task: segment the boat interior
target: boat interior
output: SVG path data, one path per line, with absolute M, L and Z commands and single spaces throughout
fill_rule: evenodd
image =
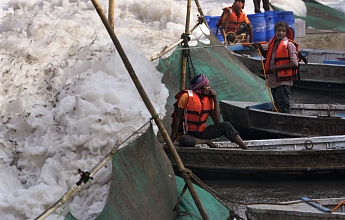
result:
M 328 117 L 336 117 L 340 119 L 343 118 L 345 119 L 345 105 L 325 104 L 291 104 L 291 113 L 293 114 L 307 116 Z M 268 103 L 253 104 L 255 105 L 246 106 L 246 109 L 254 109 L 268 111 L 275 112 L 275 108 L 271 102 L 266 102 Z

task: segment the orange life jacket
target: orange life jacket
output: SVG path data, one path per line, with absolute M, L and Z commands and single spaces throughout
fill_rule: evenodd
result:
M 242 10 L 239 16 L 237 16 L 234 10 L 233 11 L 231 6 L 223 8 L 223 12 L 217 24 L 220 25 L 225 28 L 225 31 L 226 33 L 231 32 L 236 32 L 241 26 L 245 21 L 245 15 Z
M 206 127 L 206 122 L 213 107 L 213 103 L 212 99 L 207 96 L 203 96 L 202 99 L 194 92 L 191 90 L 184 90 L 180 92 L 174 97 L 177 99 L 182 96 L 183 93 L 188 93 L 188 101 L 185 107 L 183 117 L 178 130 L 180 132 L 187 133 L 188 131 L 192 131 L 203 132 Z M 175 109 L 173 115 L 172 114 L 173 120 L 173 124 L 174 122 L 177 111 L 177 101 L 174 105 Z
M 298 44 L 291 40 L 292 39 L 288 39 L 286 40 L 282 40 L 278 46 L 275 56 L 274 61 L 275 61 L 275 65 L 278 66 L 286 64 L 290 62 L 290 58 L 288 48 L 288 42 L 292 42 L 296 47 L 297 55 L 298 53 Z M 296 79 L 296 77 L 298 73 L 298 68 L 294 68 L 296 69 L 280 70 L 277 73 L 277 80 L 280 81 L 287 81 Z M 270 39 L 270 40 L 268 44 L 267 53 L 265 59 L 266 60 L 265 65 L 265 71 L 267 72 L 270 66 L 271 57 L 273 52 L 274 47 L 276 38 L 276 36 L 275 36 Z

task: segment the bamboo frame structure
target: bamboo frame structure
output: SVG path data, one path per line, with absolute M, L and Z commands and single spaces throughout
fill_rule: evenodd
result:
M 109 0 L 109 7 L 108 20 L 106 17 L 102 9 L 97 0 L 91 0 L 95 8 L 108 32 L 124 64 L 129 74 L 139 93 L 151 115 L 158 127 L 160 132 L 173 156 L 177 165 L 180 170 L 186 170 L 165 128 L 153 106 L 135 73 L 135 72 L 114 32 L 114 0 Z M 62 205 L 78 191 L 85 182 L 80 180 L 54 204 L 34 220 L 43 220 L 55 211 L 56 209 Z M 201 215 L 204 220 L 209 220 L 209 218 L 204 207 L 201 202 L 199 197 L 194 187 L 190 178 L 184 178 L 187 187 Z M 118 148 L 114 148 L 101 162 L 94 167 L 90 173 L 86 172 L 90 179 L 106 162 L 110 160 Z M 189 35 L 199 24 L 196 24 L 189 32 L 189 25 L 191 6 L 191 0 L 188 0 L 185 34 Z M 184 88 L 185 84 L 186 64 L 188 58 L 184 57 L 182 63 L 182 68 L 183 70 L 182 75 L 181 88 Z M 182 39 L 169 48 L 167 47 L 161 52 L 154 59 L 158 58 L 172 49 L 182 42 L 187 44 L 188 42 Z M 200 8 L 201 14 L 203 15 Z
M 169 135 L 166 130 L 163 124 L 148 97 L 137 76 L 120 43 L 114 31 L 111 27 L 102 9 L 97 0 L 92 0 L 92 2 L 103 23 L 107 30 L 121 58 L 129 74 L 139 93 L 151 115 L 159 129 L 160 132 L 165 141 L 175 160 L 180 171 L 181 170 L 186 170 L 171 140 Z M 185 178 L 184 180 L 201 215 L 204 220 L 208 220 L 209 218 L 204 207 L 201 202 L 199 197 L 192 183 L 191 179 Z

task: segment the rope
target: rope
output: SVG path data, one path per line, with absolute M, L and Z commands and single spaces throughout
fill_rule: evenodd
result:
M 274 108 L 276 112 L 279 112 L 275 105 L 271 92 L 271 90 L 269 88 L 268 83 L 268 79 L 266 73 L 266 72 L 263 61 L 263 57 L 261 53 L 260 49 L 257 49 L 261 60 L 262 69 L 263 69 L 264 76 L 266 83 L 266 85 L 270 99 Z
M 228 38 L 226 37 L 230 34 L 235 36 L 234 41 L 233 42 L 229 42 L 233 44 L 237 43 L 238 39 L 238 35 L 235 34 L 237 33 L 230 31 L 226 33 L 225 38 L 226 39 Z M 243 41 L 244 39 L 244 35 L 239 35 L 243 37 L 242 38 L 240 41 Z
M 185 193 L 187 189 L 187 185 L 185 183 L 183 190 L 182 190 L 180 195 L 175 205 L 174 210 L 175 211 L 176 211 L 179 216 L 185 216 L 190 214 L 190 213 L 186 211 L 182 211 L 178 209 L 178 205 L 180 202 L 181 198 L 182 198 L 184 193 Z
M 193 72 L 194 76 L 196 76 L 196 72 L 191 58 L 190 53 L 189 53 L 187 57 L 187 61 L 188 71 L 190 76 L 190 80 L 192 78 L 192 74 Z M 193 71 L 190 70 L 192 69 Z
M 151 120 L 150 120 L 133 133 L 122 142 L 120 144 L 116 144 L 110 152 L 93 168 L 90 172 L 86 171 L 85 172 L 79 169 L 78 168 L 78 172 L 80 175 L 80 180 L 73 185 L 70 190 L 63 195 L 58 201 L 36 218 L 34 219 L 36 220 L 40 220 L 44 219 L 54 212 L 55 210 L 61 206 L 70 198 L 80 189 L 82 185 L 88 182 L 93 179 L 92 175 L 93 176 L 109 161 L 116 152 L 119 146 L 120 146 L 132 137 L 139 131 L 149 123 L 151 123 Z
M 345 203 L 345 200 L 344 200 L 338 204 L 332 211 L 333 212 L 335 212 L 339 207 Z
M 194 175 L 190 169 L 185 168 L 184 170 L 178 170 L 177 172 L 179 176 L 185 179 L 190 179 L 194 180 L 197 184 L 199 186 L 204 189 L 211 194 L 214 195 L 217 200 L 225 206 L 226 206 L 223 201 L 222 201 L 217 197 L 223 197 L 221 198 L 227 199 L 214 190 L 210 187 L 209 187 L 205 184 L 195 175 Z M 178 204 L 179 204 L 181 199 L 187 188 L 187 186 L 185 185 L 178 199 L 174 209 L 178 214 L 182 216 L 190 214 L 187 212 L 183 212 L 179 210 L 178 209 Z M 232 220 L 233 219 L 241 220 L 245 220 L 242 218 L 232 210 L 230 210 L 230 217 L 226 219 Z

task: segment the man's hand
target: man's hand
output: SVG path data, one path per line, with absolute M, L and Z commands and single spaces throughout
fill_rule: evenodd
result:
M 263 51 L 263 49 L 262 45 L 258 42 L 256 42 L 251 45 L 256 49 L 262 49 Z
M 211 89 L 209 91 L 209 95 L 212 99 L 216 101 L 217 99 L 216 95 L 216 91 Z
M 274 74 L 280 69 L 278 67 L 273 64 L 273 66 L 272 64 L 268 70 L 267 69 L 267 74 Z

